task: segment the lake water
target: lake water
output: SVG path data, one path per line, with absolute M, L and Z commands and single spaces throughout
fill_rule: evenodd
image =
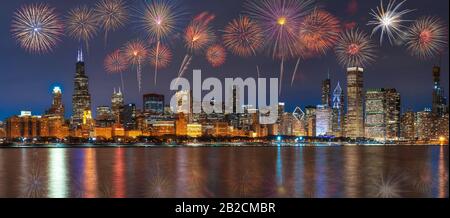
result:
M 174 147 L 170 148 L 154 147 L 150 148 L 132 147 L 110 148 L 6 148 L 0 149 L 0 197 L 88 197 L 111 197 L 115 198 L 130 197 L 292 197 L 300 198 L 359 197 L 416 197 L 449 198 L 448 169 L 448 146 L 399 146 L 347 147 L 337 146 L 335 147 Z

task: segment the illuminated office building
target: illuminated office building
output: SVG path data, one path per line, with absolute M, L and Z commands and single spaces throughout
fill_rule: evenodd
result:
M 120 117 L 123 109 L 124 103 L 124 97 L 122 92 L 120 88 L 119 88 L 117 93 L 115 88 L 113 94 L 111 98 L 111 111 L 114 117 L 114 119 L 116 123 L 120 123 L 121 119 Z
M 316 135 L 316 106 L 306 106 L 305 109 L 305 117 L 307 133 L 307 136 L 311 137 L 315 137 Z
M 83 116 L 85 115 L 85 111 L 91 111 L 91 97 L 89 92 L 88 83 L 88 78 L 85 71 L 85 65 L 83 57 L 83 53 L 81 49 L 78 52 L 76 67 L 76 71 L 74 81 L 74 91 L 72 99 L 73 114 L 72 115 L 72 127 L 76 128 L 83 124 Z
M 401 138 L 405 140 L 414 140 L 415 138 L 416 133 L 415 132 L 415 114 L 414 112 L 409 110 L 402 115 L 401 120 Z
M 161 115 L 164 114 L 164 105 L 165 107 L 164 95 L 156 94 L 145 94 L 143 97 L 143 109 L 144 113 L 157 114 Z
M 363 101 L 363 72 L 363 68 L 357 67 L 352 67 L 347 69 L 347 115 L 345 132 L 347 137 L 351 138 L 355 138 L 364 137 L 364 124 Z
M 137 115 L 136 106 L 135 104 L 128 104 L 124 106 L 121 116 L 121 122 L 125 130 L 136 130 L 137 128 L 137 124 L 136 119 Z
M 46 115 L 48 115 L 64 117 L 65 110 L 62 101 L 62 91 L 60 87 L 56 86 L 53 89 L 53 93 L 52 91 L 53 97 L 52 104 L 50 108 L 46 113 Z
M 386 139 L 389 140 L 398 140 L 400 136 L 400 131 L 401 101 L 401 97 L 399 91 L 398 93 L 396 89 L 389 88 L 391 89 L 385 89 L 385 111 L 386 133 Z
M 365 97 L 365 109 L 366 107 L 365 114 L 365 137 L 371 139 L 382 141 L 386 140 L 386 97 L 384 89 L 367 89 Z
M 315 112 L 316 116 L 316 125 L 315 123 L 316 130 L 315 132 L 316 136 L 328 136 L 332 135 L 332 109 L 326 105 L 318 105 Z
M 98 106 L 96 110 L 96 122 L 95 122 L 97 127 L 110 127 L 115 123 L 115 119 L 113 114 L 111 108 L 107 106 Z
M 328 73 L 328 78 L 322 81 L 322 92 L 321 99 L 322 105 L 325 105 L 329 107 L 332 107 L 331 89 L 331 81 Z
M 448 109 L 447 100 L 444 95 L 444 90 L 440 83 L 440 78 L 441 68 L 437 66 L 433 66 L 433 82 L 432 103 L 432 111 L 435 116 L 441 116 L 448 112 Z
M 336 87 L 333 92 L 333 104 L 332 108 L 333 112 L 332 119 L 332 131 L 334 136 L 339 137 L 343 136 L 344 130 L 344 122 L 345 110 L 344 106 L 345 102 L 344 98 L 344 94 L 339 82 L 338 82 Z
M 433 139 L 434 135 L 433 134 L 433 115 L 431 110 L 430 109 L 426 109 L 423 111 L 417 112 L 416 115 L 415 129 L 416 133 L 416 138 L 420 140 L 429 140 Z

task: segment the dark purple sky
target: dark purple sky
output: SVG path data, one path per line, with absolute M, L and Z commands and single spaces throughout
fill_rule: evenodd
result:
M 76 57 L 76 51 L 79 46 L 79 42 L 63 36 L 63 40 L 52 53 L 43 55 L 30 54 L 21 49 L 12 38 L 10 32 L 11 19 L 15 10 L 25 3 L 38 2 L 45 2 L 57 8 L 60 15 L 64 15 L 70 8 L 84 4 L 91 6 L 95 5 L 95 0 L 3 0 L 0 9 L 0 120 L 17 113 L 21 110 L 32 110 L 33 114 L 42 114 L 51 104 L 51 89 L 56 84 L 62 86 L 67 117 L 71 115 L 71 99 Z M 420 61 L 408 55 L 404 47 L 394 47 L 385 42 L 379 50 L 377 62 L 366 69 L 365 76 L 365 88 L 396 88 L 401 92 L 403 109 L 410 108 L 420 110 L 431 105 L 431 97 L 432 85 L 431 68 L 438 60 Z M 295 60 L 287 62 L 285 66 L 287 75 L 284 80 L 281 100 L 287 102 L 287 107 L 290 111 L 296 106 L 314 105 L 320 103 L 320 83 L 330 68 L 333 87 L 339 79 L 345 87 L 345 70 L 337 64 L 334 52 L 329 52 L 327 56 L 302 62 L 299 75 L 294 85 L 290 87 L 290 76 L 295 65 Z M 85 57 L 89 79 L 94 111 L 97 105 L 110 105 L 110 97 L 114 87 L 120 87 L 120 75 L 108 75 L 103 69 L 103 61 L 106 54 L 120 47 L 129 40 L 142 37 L 143 33 L 132 23 L 128 27 L 110 34 L 106 47 L 102 32 L 90 43 L 89 52 Z M 195 56 L 186 76 L 190 79 L 193 68 L 202 69 L 204 77 L 214 76 L 219 78 L 230 77 L 256 77 L 255 65 L 260 65 L 263 77 L 277 77 L 279 70 L 279 62 L 262 55 L 254 58 L 244 59 L 229 55 L 226 64 L 218 69 L 211 68 L 203 56 Z M 359 27 L 367 32 L 371 29 L 365 25 L 369 18 L 369 10 L 379 5 L 379 0 L 318 0 L 322 6 L 346 22 L 356 22 Z M 192 16 L 205 10 L 216 14 L 213 24 L 217 30 L 221 29 L 232 19 L 238 16 L 243 9 L 241 0 L 183 0 L 182 4 Z M 157 85 L 153 85 L 153 70 L 147 65 L 143 71 L 143 81 L 144 93 L 152 92 L 165 94 L 167 103 L 170 97 L 169 83 L 177 74 L 180 63 L 186 52 L 180 40 L 173 40 L 174 58 L 170 67 L 160 71 Z M 408 0 L 405 4 L 407 8 L 418 9 L 406 17 L 412 20 L 425 15 L 439 16 L 449 24 L 449 0 Z M 138 94 L 135 70 L 128 70 L 124 75 L 126 79 L 126 102 L 142 105 L 142 94 Z M 448 97 L 449 65 L 448 47 L 442 61 L 442 84 Z M 142 1 L 129 1 L 131 5 L 138 6 Z M 378 42 L 378 34 L 373 39 Z M 353 6 L 353 12 L 348 11 Z

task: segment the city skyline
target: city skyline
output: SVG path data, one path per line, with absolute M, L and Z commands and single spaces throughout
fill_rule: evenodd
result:
M 0 89 L 16 90 L 25 86 L 27 91 L 15 91 L 13 95 L 1 94 L 0 121 L 23 110 L 30 110 L 37 114 L 42 114 L 48 107 L 47 102 L 51 101 L 51 91 L 55 85 L 61 86 L 63 93 L 63 102 L 66 107 L 66 117 L 70 116 L 72 111 L 71 98 L 73 91 L 72 79 L 74 75 L 73 69 L 74 57 L 81 44 L 65 37 L 63 42 L 52 53 L 44 55 L 37 55 L 29 54 L 17 47 L 9 32 L 5 31 L 0 37 L 5 40 L 0 41 L 11 55 L 4 57 L 0 61 L 4 68 L 3 78 L 0 82 Z M 431 91 L 432 85 L 431 71 L 433 66 L 439 63 L 439 57 L 429 61 L 419 61 L 410 55 L 400 46 L 391 46 L 386 42 L 379 47 L 377 62 L 365 69 L 364 80 L 364 88 L 395 88 L 402 96 L 402 112 L 410 108 L 417 111 L 432 107 Z M 303 108 L 308 105 L 316 105 L 320 103 L 321 95 L 320 83 L 330 71 L 331 85 L 334 88 L 339 80 L 342 87 L 346 86 L 346 70 L 338 65 L 334 54 L 331 50 L 326 56 L 301 62 L 298 74 L 293 87 L 288 83 L 296 61 L 287 61 L 285 68 L 288 75 L 283 81 L 283 88 L 280 101 L 286 102 L 287 111 L 293 111 L 296 106 Z M 103 37 L 97 36 L 90 44 L 89 49 L 85 55 L 93 108 L 104 105 L 108 105 L 113 89 L 121 86 L 120 76 L 107 74 L 103 68 L 103 57 L 125 43 L 124 29 L 109 35 L 107 46 L 103 41 Z M 203 70 L 204 74 L 221 78 L 228 77 L 256 77 L 256 65 L 261 69 L 261 77 L 278 77 L 279 63 L 263 55 L 246 59 L 239 58 L 229 53 L 228 61 L 221 67 L 213 70 L 203 58 L 195 58 L 185 77 L 190 79 L 192 68 Z M 143 90 L 140 94 L 136 87 L 136 74 L 131 69 L 124 72 L 125 82 L 125 103 L 136 103 L 138 108 L 142 108 L 142 95 L 148 93 L 158 93 L 170 96 L 168 85 L 171 80 L 176 77 L 177 68 L 184 54 L 184 47 L 177 45 L 173 53 L 173 66 L 163 70 L 159 70 L 159 81 L 156 87 L 153 83 L 154 70 L 149 66 L 143 67 Z M 339 3 L 324 1 L 319 1 L 325 9 L 337 15 L 345 23 L 355 21 L 359 28 L 369 32 L 370 27 L 366 26 L 368 18 L 366 14 L 369 9 L 377 6 L 379 1 L 374 1 L 369 4 L 358 4 L 357 10 L 348 10 L 356 1 L 351 0 Z M 221 29 L 242 10 L 242 5 L 237 1 L 233 1 L 229 6 L 236 14 L 226 15 L 218 9 L 221 3 L 214 3 L 196 2 L 191 5 L 187 4 L 189 9 L 193 9 L 192 16 L 199 12 L 209 10 L 217 16 L 213 26 Z M 419 17 L 423 15 L 435 15 L 441 17 L 448 25 L 448 15 L 442 8 L 431 5 L 425 7 L 418 1 L 408 0 L 408 7 L 419 8 L 410 18 Z M 1 16 L 5 16 L 5 21 L 0 22 L 0 27 L 9 27 L 12 13 L 26 1 L 19 1 L 12 3 L 7 3 Z M 445 91 L 443 95 L 448 96 L 448 51 L 441 57 L 441 84 Z M 63 15 L 65 10 L 85 2 L 63 5 L 50 2 Z M 22 81 L 22 86 L 6 81 L 30 78 Z M 129 28 L 133 31 L 133 38 L 141 32 Z M 201 5 L 201 8 L 194 10 L 195 5 Z M 373 35 L 373 40 L 377 43 L 377 37 Z M 388 75 L 390 79 L 383 79 Z M 175 44 L 181 44 L 175 40 Z

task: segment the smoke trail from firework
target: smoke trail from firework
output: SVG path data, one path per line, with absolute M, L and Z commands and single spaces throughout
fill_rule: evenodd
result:
M 232 21 L 225 27 L 223 36 L 224 44 L 233 54 L 243 57 L 247 57 L 252 55 L 256 55 L 256 52 L 264 45 L 262 29 L 256 22 L 245 16 L 241 16 L 241 17 Z
M 121 83 L 123 92 L 125 92 L 124 85 L 123 76 L 123 72 L 128 68 L 128 64 L 127 60 L 125 56 L 120 50 L 117 50 L 110 54 L 106 57 L 104 62 L 105 70 L 110 73 L 119 73 L 121 78 Z
M 301 60 L 315 56 L 324 54 L 335 45 L 341 31 L 340 20 L 333 15 L 326 11 L 320 10 L 314 10 L 304 18 L 300 25 L 299 36 L 297 46 L 296 48 L 298 57 L 291 80 L 291 86 L 292 86 Z
M 147 47 L 146 46 L 143 42 L 139 40 L 135 40 L 135 41 L 128 42 L 125 46 L 123 50 L 126 58 L 128 61 L 128 63 L 136 67 L 137 71 L 137 78 L 139 91 L 142 91 L 141 81 L 142 77 L 142 61 L 147 57 L 148 53 Z
M 335 48 L 335 52 L 337 56 L 338 62 L 344 67 L 364 67 L 374 61 L 376 56 L 375 51 L 376 46 L 375 45 L 368 36 L 368 35 L 358 29 L 351 29 L 353 30 L 348 30 L 342 33 L 338 40 L 337 44 Z
M 214 15 L 207 12 L 203 12 L 194 18 L 191 22 L 186 29 L 184 37 L 185 45 L 188 50 L 188 52 L 183 60 L 178 75 L 179 79 L 183 74 L 191 62 L 193 54 L 203 50 L 215 40 L 215 35 L 210 25 L 209 26 L 210 22 L 216 17 Z
M 210 64 L 214 67 L 218 67 L 224 64 L 226 60 L 226 56 L 227 56 L 225 49 L 224 50 L 223 46 L 219 45 L 215 44 L 217 45 L 210 46 L 207 50 L 206 54 L 206 58 Z
M 172 53 L 169 48 L 163 45 L 157 45 L 150 49 L 149 56 L 150 60 L 150 64 L 156 68 L 161 69 L 162 69 L 168 66 L 168 65 L 171 61 L 172 57 Z M 156 76 L 155 79 L 156 81 Z
M 444 22 L 440 19 L 436 17 L 423 17 L 416 20 L 408 30 L 405 38 L 407 50 L 409 51 L 411 55 L 425 60 L 430 59 L 436 56 L 441 54 L 444 50 L 448 43 L 448 31 Z
M 100 26 L 105 32 L 105 44 L 107 39 L 108 34 L 110 31 L 114 31 L 124 26 L 127 21 L 128 21 L 127 6 L 123 0 L 100 0 L 96 5 L 95 12 Z
M 381 0 L 381 5 L 371 12 L 370 14 L 374 20 L 369 21 L 368 24 L 376 27 L 372 30 L 372 35 L 381 30 L 380 43 L 381 45 L 386 34 L 390 43 L 392 44 L 399 37 L 401 38 L 403 32 L 406 27 L 402 24 L 407 21 L 402 19 L 403 16 L 415 10 L 409 10 L 411 9 L 400 10 L 401 6 L 405 3 L 406 0 L 402 0 L 398 5 L 395 0 L 390 0 L 386 8 L 385 8 Z
M 168 50 L 161 52 L 159 51 L 162 41 L 170 35 L 173 35 L 178 30 L 178 26 L 181 19 L 185 14 L 184 12 L 179 9 L 178 5 L 171 1 L 156 0 L 149 3 L 146 3 L 143 10 L 137 10 L 140 15 L 140 26 L 145 29 L 147 34 L 149 38 L 157 42 L 156 49 L 154 52 L 155 55 L 163 54 Z M 156 56 L 153 60 L 157 62 L 152 64 L 155 68 L 155 85 L 157 81 L 158 65 L 158 61 L 160 58 Z
M 31 53 L 46 53 L 53 50 L 53 49 L 60 40 L 60 38 L 63 34 L 63 27 L 62 23 L 55 12 L 55 9 L 46 4 L 31 4 L 23 6 L 23 7 L 15 12 L 13 17 L 11 29 L 13 37 L 17 40 L 21 47 Z
M 97 20 L 93 11 L 93 10 L 89 9 L 85 6 L 77 7 L 69 11 L 68 15 L 66 19 L 67 32 L 69 36 L 79 41 L 84 41 L 88 48 L 88 43 L 97 33 Z
M 245 5 L 248 14 L 258 22 L 262 26 L 267 51 L 271 54 L 272 58 L 281 60 L 281 65 L 283 65 L 285 60 L 295 57 L 296 53 L 296 45 L 298 41 L 298 31 L 302 18 L 310 12 L 314 2 L 310 0 L 268 0 L 252 1 L 248 0 Z M 284 66 L 280 66 L 280 94 L 282 89 L 282 83 L 284 70 Z

